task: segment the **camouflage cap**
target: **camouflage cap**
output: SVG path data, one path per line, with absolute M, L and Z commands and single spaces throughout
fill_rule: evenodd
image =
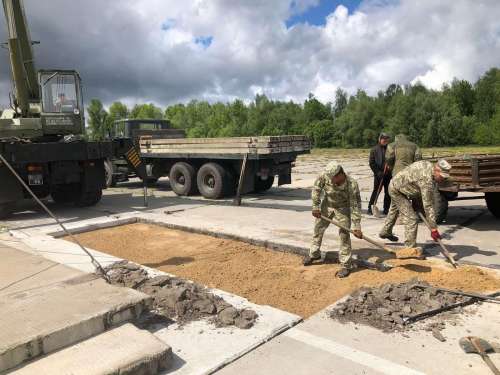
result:
M 325 173 L 331 178 L 335 176 L 341 172 L 343 172 L 343 169 L 341 165 L 334 161 L 333 161 L 329 163 L 328 164 L 325 169 Z
M 382 139 L 390 139 L 390 135 L 388 133 L 382 132 L 379 135 L 379 140 Z
M 440 173 L 443 178 L 448 178 L 450 177 L 450 173 L 452 166 L 444 159 L 440 159 L 439 161 L 438 159 L 437 165 L 439 168 L 441 172 L 442 173 Z

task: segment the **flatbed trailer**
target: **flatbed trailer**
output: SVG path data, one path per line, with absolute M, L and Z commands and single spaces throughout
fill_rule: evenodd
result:
M 139 141 L 140 157 L 144 164 L 150 166 L 155 177 L 164 176 L 169 176 L 171 188 L 178 195 L 193 195 L 199 193 L 206 198 L 217 199 L 236 193 L 243 194 L 251 192 L 261 192 L 269 189 L 273 185 L 276 175 L 278 179 L 278 185 L 291 184 L 291 170 L 298 155 L 310 152 L 311 144 L 308 138 L 302 135 L 216 138 L 168 138 L 153 134 L 141 136 Z
M 448 208 L 448 201 L 476 199 L 485 199 L 488 209 L 496 218 L 500 218 L 500 153 L 493 155 L 472 155 L 460 157 L 447 158 L 447 161 L 452 165 L 451 174 L 451 183 L 439 187 L 440 197 L 438 197 L 436 207 L 436 213 L 440 221 L 445 220 Z M 458 196 L 462 192 L 468 192 L 479 193 L 482 195 L 468 196 Z

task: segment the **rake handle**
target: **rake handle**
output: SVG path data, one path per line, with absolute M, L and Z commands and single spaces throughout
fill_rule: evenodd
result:
M 363 234 L 361 238 L 383 250 L 393 253 L 395 253 L 396 252 L 392 249 L 386 246 L 382 243 L 374 239 Z M 329 218 L 323 215 L 320 215 L 322 219 L 327 221 L 344 230 L 350 232 L 348 233 L 354 234 L 354 231 L 351 229 L 346 227 L 336 220 L 332 219 Z
M 439 243 L 441 249 L 441 253 L 447 258 L 454 268 L 455 268 L 459 267 L 449 252 L 447 248 L 444 244 L 441 239 L 438 239 L 438 245 Z M 418 214 L 421 219 L 425 223 L 429 230 L 432 230 L 431 226 L 422 212 L 418 211 Z

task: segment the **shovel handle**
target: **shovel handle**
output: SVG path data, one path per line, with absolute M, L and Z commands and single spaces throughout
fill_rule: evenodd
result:
M 438 245 L 439 243 L 441 249 L 441 253 L 445 256 L 455 269 L 458 267 L 457 264 L 449 252 L 447 248 L 444 244 L 441 239 L 438 239 Z M 418 212 L 419 217 L 421 218 L 424 223 L 425 223 L 429 230 L 432 230 L 429 223 L 426 218 L 422 212 Z
M 361 238 L 383 250 L 393 253 L 395 253 L 396 252 L 392 249 L 386 246 L 382 243 L 374 239 L 363 234 Z M 322 219 L 327 221 L 344 230 L 350 232 L 348 233 L 354 234 L 354 231 L 349 228 L 346 227 L 336 220 L 332 219 L 329 218 L 323 215 L 320 215 Z

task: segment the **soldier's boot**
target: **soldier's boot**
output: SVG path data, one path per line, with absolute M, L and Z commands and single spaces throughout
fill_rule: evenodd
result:
M 316 260 L 322 259 L 321 258 L 321 256 L 314 256 L 306 255 L 303 259 L 303 265 L 305 266 L 309 266 Z
M 388 239 L 390 241 L 394 242 L 398 242 L 399 240 L 399 238 L 392 233 L 382 232 L 380 234 L 379 232 L 379 237 L 383 239 Z
M 372 216 L 373 214 L 372 207 L 370 206 L 368 206 L 367 213 L 368 215 Z
M 348 276 L 351 272 L 350 268 L 343 266 L 338 272 L 337 270 L 336 277 L 339 278 L 344 278 Z

